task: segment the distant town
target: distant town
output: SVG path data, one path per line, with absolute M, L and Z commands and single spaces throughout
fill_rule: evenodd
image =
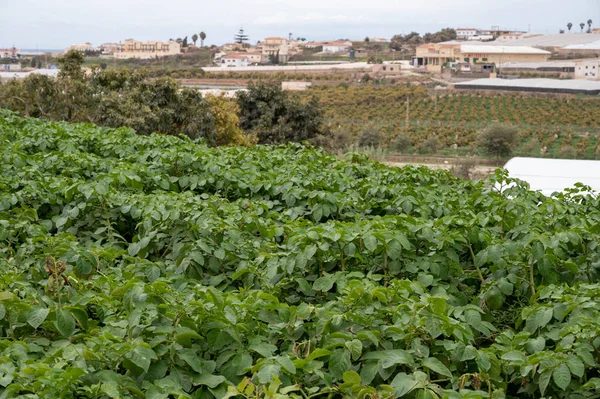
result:
M 84 53 L 87 58 L 105 68 L 120 62 L 161 62 L 164 67 L 166 60 L 176 60 L 173 69 L 184 64 L 188 67 L 201 68 L 203 73 L 289 71 L 367 73 L 376 78 L 399 76 L 405 74 L 428 74 L 452 81 L 450 74 L 457 78 L 494 78 L 499 76 L 544 77 L 600 81 L 600 28 L 594 28 L 590 20 L 577 26 L 571 23 L 565 24 L 565 29 L 553 34 L 542 34 L 502 29 L 497 26 L 486 29 L 460 27 L 443 29 L 439 32 L 422 34 L 416 32 L 385 38 L 368 36 L 360 40 L 350 40 L 346 38 L 333 38 L 329 40 L 311 41 L 289 34 L 255 40 L 242 28 L 232 35 L 232 42 L 220 46 L 205 45 L 206 33 L 202 32 L 181 38 L 158 41 L 141 41 L 132 39 L 96 45 L 88 43 L 70 45 L 64 52 L 75 50 Z M 54 74 L 56 54 L 45 54 L 43 60 L 40 54 L 25 53 L 14 47 L 0 50 L 0 78 L 17 77 L 19 72 L 32 72 Z

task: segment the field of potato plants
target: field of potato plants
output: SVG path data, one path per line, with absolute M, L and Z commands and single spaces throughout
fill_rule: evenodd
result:
M 516 126 L 520 129 L 520 143 L 515 152 L 522 155 L 538 156 L 542 155 L 563 158 L 600 159 L 600 99 L 579 97 L 562 98 L 511 94 L 493 94 L 489 95 L 441 92 L 437 98 L 428 94 L 423 86 L 385 86 L 367 85 L 353 87 L 318 86 L 297 95 L 304 97 L 316 96 L 320 101 L 331 129 L 341 131 L 353 136 L 359 136 L 366 126 L 382 131 L 386 137 L 386 144 L 391 144 L 397 135 L 405 133 L 409 135 L 415 150 L 419 149 L 429 137 L 437 136 L 443 149 L 452 149 L 455 144 L 459 151 L 473 151 L 479 131 L 495 121 Z M 410 98 L 408 127 L 406 123 L 407 98 Z
M 0 111 L 0 398 L 370 398 L 600 398 L 600 200 L 594 195 L 581 195 L 582 186 L 549 198 L 528 190 L 525 183 L 512 180 L 500 171 L 480 182 L 460 180 L 447 172 L 414 167 L 390 168 L 354 153 L 341 160 L 316 149 L 296 144 L 276 147 L 212 148 L 188 139 L 162 135 L 138 136 L 131 130 L 42 121 Z

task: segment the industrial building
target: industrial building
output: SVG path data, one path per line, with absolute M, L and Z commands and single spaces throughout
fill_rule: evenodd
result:
M 527 46 L 495 46 L 480 44 L 465 44 L 455 41 L 450 42 L 432 43 L 421 45 L 416 48 L 416 55 L 413 59 L 414 66 L 425 66 L 429 72 L 440 72 L 442 67 L 447 63 L 458 62 L 462 62 L 472 64 L 494 64 L 497 66 L 507 62 L 546 62 L 551 54 L 549 51 Z

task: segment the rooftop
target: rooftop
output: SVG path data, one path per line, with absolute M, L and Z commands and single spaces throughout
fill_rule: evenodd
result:
M 499 54 L 543 54 L 550 55 L 551 53 L 547 51 L 537 48 L 525 46 L 495 46 L 483 44 L 474 45 L 468 44 L 463 44 L 461 47 L 461 51 L 464 53 L 476 53 Z
M 518 178 L 529 183 L 532 190 L 538 190 L 547 195 L 557 192 L 562 191 L 566 188 L 573 187 L 575 183 L 582 183 L 589 186 L 596 191 L 600 191 L 600 161 L 533 158 L 526 158 L 516 157 L 508 161 L 504 167 L 509 173 L 511 177 Z
M 489 45 L 522 46 L 549 47 L 563 47 L 581 44 L 587 44 L 595 42 L 600 42 L 600 38 L 596 34 L 580 33 L 567 33 L 563 34 L 539 35 L 528 36 L 518 40 L 509 41 L 509 40 L 504 41 L 500 39 L 490 43 Z
M 567 80 L 547 79 L 514 79 L 486 78 L 466 82 L 456 83 L 454 88 L 459 89 L 490 90 L 525 91 L 530 92 L 564 93 L 571 94 L 581 94 L 600 95 L 600 82 L 596 81 L 571 79 Z

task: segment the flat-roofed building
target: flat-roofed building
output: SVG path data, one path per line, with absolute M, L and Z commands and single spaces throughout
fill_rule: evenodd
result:
M 338 53 L 345 52 L 349 51 L 352 46 L 352 43 L 347 41 L 333 41 L 335 42 L 330 42 L 323 44 L 323 53 Z
M 551 54 L 550 52 L 533 47 L 519 46 L 496 46 L 480 44 L 466 44 L 454 41 L 439 43 L 429 43 L 416 47 L 416 55 L 413 60 L 415 66 L 425 66 L 429 72 L 439 72 L 444 64 L 452 62 L 462 62 L 472 64 L 491 64 L 500 65 L 507 62 L 546 62 Z
M 68 47 L 65 51 L 65 53 L 66 53 L 72 50 L 78 51 L 86 53 L 87 52 L 96 51 L 97 49 L 93 47 L 92 43 L 87 42 L 83 44 L 75 44 Z
M 575 67 L 575 79 L 584 79 L 591 80 L 600 81 L 600 59 L 594 59 L 592 60 L 587 60 L 577 61 Z
M 235 53 L 237 54 L 232 54 L 221 57 L 220 62 L 222 67 L 245 67 L 249 65 L 249 61 L 248 56 L 244 55 L 241 53 Z
M 0 58 L 19 58 L 20 50 L 14 47 L 12 48 L 0 48 Z
M 128 39 L 123 43 L 119 43 L 113 50 L 113 57 L 120 59 L 134 58 L 143 59 L 148 59 L 180 54 L 181 52 L 181 45 L 175 41 L 161 42 L 163 41 L 150 41 L 144 42 Z
M 458 28 L 456 29 L 457 39 L 462 40 L 469 40 L 471 37 L 476 36 L 479 34 L 480 30 L 476 28 Z

